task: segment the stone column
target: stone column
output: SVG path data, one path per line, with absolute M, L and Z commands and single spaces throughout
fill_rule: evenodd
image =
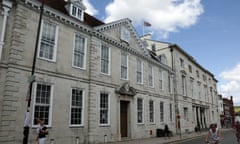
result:
M 0 44 L 0 61 L 1 59 L 3 46 L 4 44 L 5 31 L 6 29 L 7 19 L 9 11 L 12 7 L 12 2 L 10 1 L 3 0 L 2 3 L 2 7 L 3 11 L 2 12 L 3 18 L 1 31 Z

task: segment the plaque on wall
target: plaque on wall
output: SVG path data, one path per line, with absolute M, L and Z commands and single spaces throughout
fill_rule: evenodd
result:
M 125 41 L 125 42 L 129 43 L 130 39 L 130 31 L 125 27 L 121 27 L 121 31 L 120 36 L 121 40 Z

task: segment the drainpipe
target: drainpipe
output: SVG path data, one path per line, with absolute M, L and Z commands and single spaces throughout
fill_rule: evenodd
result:
M 5 30 L 6 30 L 7 18 L 9 10 L 12 8 L 12 2 L 7 0 L 3 0 L 2 3 L 2 7 L 3 11 L 2 12 L 3 18 L 2 25 L 0 41 L 0 61 L 1 59 L 3 46 L 4 44 Z

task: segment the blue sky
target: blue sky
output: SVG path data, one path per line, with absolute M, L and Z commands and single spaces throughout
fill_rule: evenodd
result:
M 196 59 L 198 63 L 212 73 L 218 81 L 218 92 L 225 97 L 233 96 L 235 105 L 240 105 L 240 50 L 238 42 L 240 41 L 240 8 L 239 10 L 240 0 L 136 0 L 83 0 L 83 1 L 87 7 L 87 12 L 92 15 L 105 22 L 109 22 L 123 18 L 130 18 L 132 21 L 139 35 L 142 35 L 142 27 L 143 21 L 149 22 L 153 26 L 145 28 L 145 33 L 152 33 L 153 39 L 165 42 L 175 43 Z

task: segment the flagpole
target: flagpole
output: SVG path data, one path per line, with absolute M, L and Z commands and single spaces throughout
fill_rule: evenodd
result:
M 145 30 L 144 26 L 145 27 L 144 23 L 143 25 L 142 32 L 142 36 L 144 36 Z
M 25 116 L 24 127 L 23 136 L 24 134 L 23 140 L 23 144 L 28 144 L 28 140 L 30 124 L 30 112 L 29 112 L 30 110 L 32 94 L 32 90 L 33 84 L 35 80 L 35 75 L 34 77 L 35 72 L 35 68 L 37 52 L 39 40 L 41 26 L 42 22 L 42 18 L 44 9 L 44 0 L 41 0 L 40 13 L 38 25 L 37 35 L 36 40 L 34 54 L 32 67 L 31 76 L 29 80 L 30 84 L 29 85 L 29 94 L 28 92 L 29 98 L 28 96 L 27 110 Z

